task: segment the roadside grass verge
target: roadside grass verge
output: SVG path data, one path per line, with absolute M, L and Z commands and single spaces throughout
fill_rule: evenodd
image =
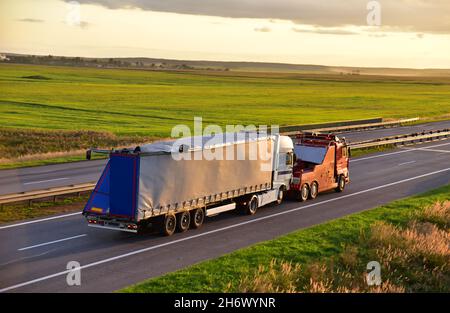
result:
M 250 291 L 279 292 L 375 292 L 450 291 L 450 273 L 448 253 L 449 235 L 450 185 L 423 194 L 394 202 L 386 205 L 292 233 L 270 241 L 260 243 L 211 260 L 122 289 L 120 292 L 246 292 Z M 383 282 L 381 286 L 368 287 L 365 281 L 366 267 L 369 261 L 378 261 L 381 265 L 381 275 Z
M 80 161 L 85 160 L 85 153 L 86 149 L 94 147 L 108 149 L 122 147 L 135 146 L 141 143 L 147 143 L 153 141 L 154 137 L 137 136 L 133 135 L 123 136 L 119 136 L 107 131 L 85 131 L 81 130 L 77 131 L 66 131 L 26 129 L 6 128 L 0 127 L 0 169 L 35 166 Z M 100 159 L 106 157 L 101 155 L 93 155 L 93 159 Z
M 49 159 L 52 157 L 51 153 L 67 152 L 84 150 L 93 147 L 109 148 L 153 140 L 149 137 L 129 136 L 118 136 L 110 132 L 90 131 L 79 130 L 77 131 L 64 131 L 27 129 L 7 128 L 2 127 L 0 130 L 0 155 L 1 159 L 11 159 L 38 154 L 48 154 Z
M 384 146 L 372 147 L 368 148 L 352 149 L 351 152 L 351 158 L 353 158 L 363 156 L 368 154 L 384 152 L 393 150 L 397 147 L 394 145 L 386 145 Z
M 11 159 L 0 159 L 0 170 L 6 169 L 10 169 L 26 167 L 31 167 L 64 163 L 77 162 L 82 162 L 86 161 L 85 151 L 75 151 L 71 152 L 62 152 L 46 154 L 40 154 Z M 93 155 L 91 160 L 105 159 L 108 157 L 105 155 Z
M 80 215 L 82 208 L 89 198 L 88 194 L 84 195 L 60 198 L 55 201 L 44 201 L 34 202 L 30 205 L 26 204 L 7 204 L 0 208 L 0 224 L 13 222 L 21 220 L 43 217 L 57 214 L 80 211 Z

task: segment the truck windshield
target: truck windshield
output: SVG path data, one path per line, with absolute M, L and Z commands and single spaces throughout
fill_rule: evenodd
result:
M 321 147 L 302 145 L 295 145 L 294 150 L 296 155 L 298 159 L 303 161 L 305 162 L 309 162 L 315 164 L 322 164 L 324 160 L 327 151 L 327 147 Z

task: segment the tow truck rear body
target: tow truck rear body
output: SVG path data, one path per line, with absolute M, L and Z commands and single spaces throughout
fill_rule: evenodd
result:
M 350 151 L 345 139 L 341 139 L 332 134 L 322 134 L 306 133 L 297 137 L 294 144 L 294 150 L 296 158 L 293 170 L 293 177 L 289 192 L 291 196 L 301 201 L 316 198 L 318 193 L 334 189 L 338 192 L 342 192 L 346 184 L 350 182 L 349 175 L 349 163 Z

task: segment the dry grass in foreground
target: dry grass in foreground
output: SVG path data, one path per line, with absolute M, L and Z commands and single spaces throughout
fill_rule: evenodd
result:
M 401 228 L 385 222 L 377 222 L 372 225 L 368 233 L 361 233 L 358 245 L 347 246 L 338 256 L 325 260 L 303 265 L 273 259 L 268 266 L 260 266 L 253 274 L 242 277 L 237 288 L 242 292 L 280 292 L 284 293 L 307 292 L 336 292 L 340 293 L 355 292 L 450 292 L 450 200 L 436 203 L 417 213 L 412 214 L 409 222 L 406 227 Z M 370 260 L 378 261 L 381 265 L 382 284 L 378 286 L 368 286 L 366 279 L 366 265 Z

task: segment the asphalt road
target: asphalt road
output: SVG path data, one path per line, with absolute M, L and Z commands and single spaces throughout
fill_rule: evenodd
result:
M 351 176 L 352 182 L 342 194 L 330 193 L 320 195 L 316 200 L 303 203 L 288 200 L 279 206 L 260 208 L 255 216 L 242 216 L 232 212 L 209 218 L 201 229 L 190 231 L 170 237 L 161 237 L 150 234 L 139 236 L 127 233 L 89 228 L 80 214 L 62 216 L 56 218 L 0 226 L 0 291 L 6 292 L 110 292 L 146 279 L 177 270 L 201 261 L 214 258 L 241 248 L 307 227 L 350 214 L 372 208 L 395 200 L 439 187 L 450 183 L 450 139 L 396 150 L 388 153 L 375 154 L 351 160 Z M 81 264 L 81 286 L 69 286 L 66 281 L 67 263 L 74 260 Z
M 0 195 L 15 193 L 26 191 L 45 189 L 45 188 L 66 186 L 74 184 L 96 182 L 99 177 L 106 162 L 105 160 L 96 160 L 92 161 L 87 161 L 35 167 L 7 170 L 0 170 Z M 343 133 L 340 135 L 345 137 L 351 142 L 359 141 L 401 134 L 407 134 L 416 132 L 450 128 L 450 121 L 438 122 L 405 127 L 382 129 L 360 132 L 351 132 Z
M 446 120 L 448 121 L 444 121 L 429 123 L 421 124 L 409 126 L 397 127 L 374 129 L 374 130 L 358 132 L 346 132 L 339 134 L 347 138 L 351 142 L 357 142 L 371 139 L 382 138 L 390 136 L 400 135 L 405 134 L 410 134 L 418 132 L 435 130 L 450 129 L 450 120 Z

